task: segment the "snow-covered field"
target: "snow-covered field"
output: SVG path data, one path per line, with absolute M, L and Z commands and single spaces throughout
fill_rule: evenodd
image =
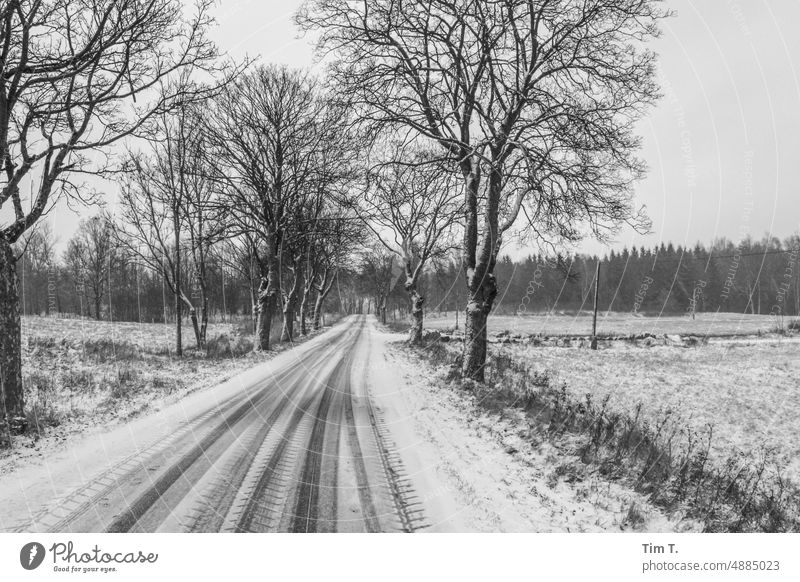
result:
M 175 324 L 97 321 L 90 319 L 75 319 L 51 317 L 23 316 L 22 321 L 23 346 L 28 344 L 28 338 L 52 338 L 59 341 L 66 340 L 71 343 L 79 343 L 87 341 L 108 340 L 114 342 L 131 344 L 144 353 L 156 353 L 174 350 L 176 335 Z M 210 322 L 206 336 L 210 339 L 223 334 L 238 336 L 250 322 L 249 318 L 230 323 Z M 185 348 L 193 348 L 195 343 L 193 331 L 189 323 L 185 321 L 182 332 L 182 341 Z
M 598 350 L 513 345 L 493 348 L 529 364 L 536 371 L 548 370 L 557 381 L 565 383 L 568 391 L 581 398 L 588 393 L 597 401 L 608 395 L 613 409 L 634 410 L 638 402 L 642 402 L 642 413 L 653 419 L 660 417 L 665 410 L 672 410 L 687 425 L 699 430 L 713 424 L 712 448 L 718 455 L 727 455 L 731 450 L 754 451 L 763 446 L 773 447 L 786 458 L 791 476 L 800 482 L 800 360 L 797 356 L 797 343 L 775 340 L 754 340 L 724 344 L 712 344 L 691 348 L 663 346 L 644 348 L 621 342 Z
M 649 317 L 634 315 L 630 313 L 610 313 L 600 312 L 598 316 L 598 333 L 610 335 L 625 335 L 646 333 L 663 334 L 719 335 L 740 334 L 745 335 L 775 331 L 780 323 L 774 316 L 727 313 L 699 313 L 694 320 L 689 316 L 675 316 Z M 592 326 L 591 313 L 583 312 L 577 315 L 553 314 L 509 316 L 505 315 L 492 315 L 488 318 L 489 334 L 505 331 L 523 334 L 562 335 L 590 335 Z M 426 314 L 425 327 L 431 329 L 452 329 L 456 323 L 456 317 L 454 312 Z M 462 330 L 464 321 L 463 313 L 458 313 L 459 325 Z M 784 319 L 783 324 L 788 325 L 790 319 Z
M 183 329 L 184 358 L 174 357 L 175 330 L 173 325 L 36 317 L 24 317 L 22 334 L 23 372 L 27 414 L 32 430 L 26 435 L 16 439 L 13 451 L 0 454 L 0 474 L 12 469 L 27 457 L 42 455 L 54 447 L 61 446 L 77 434 L 101 430 L 158 409 L 196 390 L 214 385 L 273 356 L 253 353 L 250 320 L 210 324 L 208 330 L 209 348 L 208 355 L 196 352 L 193 332 L 188 322 Z M 289 346 L 280 344 L 277 352 Z
M 509 411 L 505 414 L 490 413 L 476 406 L 474 394 L 445 384 L 446 368 L 435 369 L 402 348 L 403 334 L 377 333 L 369 350 L 374 357 L 367 371 L 372 396 L 421 503 L 425 506 L 431 531 L 512 532 L 693 531 L 698 525 L 677 515 L 668 517 L 645 498 L 624 485 L 608 481 L 598 474 L 580 470 L 577 457 L 546 442 L 526 443 L 531 430 L 521 411 Z

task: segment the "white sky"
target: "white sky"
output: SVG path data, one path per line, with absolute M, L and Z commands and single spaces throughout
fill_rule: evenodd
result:
M 616 247 L 634 243 L 650 245 L 669 240 L 690 245 L 722 235 L 737 240 L 746 233 L 759 237 L 768 232 L 782 238 L 800 228 L 800 68 L 800 36 L 795 33 L 800 14 L 800 3 L 795 0 L 672 0 L 668 3 L 678 14 L 663 24 L 663 37 L 653 45 L 660 55 L 660 73 L 666 96 L 641 125 L 644 147 L 642 154 L 651 168 L 649 175 L 637 188 L 637 202 L 646 205 L 655 233 L 641 238 L 627 231 L 619 236 Z M 299 67 L 311 67 L 314 57 L 308 41 L 299 37 L 291 18 L 302 0 L 222 0 L 218 9 L 219 28 L 215 35 L 220 45 L 234 57 L 261 55 L 261 62 L 279 62 Z M 63 247 L 76 228 L 78 218 L 62 204 L 49 217 Z M 588 241 L 580 248 L 593 252 L 604 252 L 602 246 Z

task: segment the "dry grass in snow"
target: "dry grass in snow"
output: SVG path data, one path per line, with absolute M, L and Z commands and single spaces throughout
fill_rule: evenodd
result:
M 796 344 L 777 341 L 715 344 L 690 348 L 660 346 L 642 349 L 622 342 L 597 351 L 582 349 L 518 346 L 499 347 L 496 353 L 506 353 L 515 360 L 525 362 L 534 371 L 547 372 L 579 399 L 590 393 L 596 402 L 608 396 L 610 408 L 632 412 L 641 401 L 644 416 L 654 422 L 668 410 L 699 432 L 713 426 L 712 451 L 721 458 L 734 451 L 754 452 L 765 446 L 776 449 L 786 460 L 788 475 L 800 483 L 800 367 Z
M 196 352 L 193 332 L 189 324 L 183 329 L 184 356 L 178 359 L 174 352 L 175 330 L 173 325 L 34 317 L 24 317 L 23 322 L 23 380 L 30 431 L 25 435 L 15 438 L 13 449 L 0 453 L 0 474 L 7 472 L 28 457 L 44 455 L 48 450 L 61 445 L 77 434 L 100 430 L 150 411 L 157 410 L 195 390 L 212 386 L 260 362 L 290 345 L 278 343 L 270 354 L 254 354 L 250 320 L 209 325 L 206 352 Z
M 783 339 L 743 338 L 693 347 L 638 347 L 626 342 L 614 342 L 600 350 L 519 345 L 491 346 L 485 385 L 459 379 L 461 344 L 432 342 L 417 354 L 445 370 L 448 386 L 473 393 L 475 406 L 505 418 L 518 417 L 512 424 L 523 435 L 524 447 L 553 446 L 563 459 L 546 459 L 556 467 L 555 482 L 565 478 L 581 482 L 595 473 L 631 487 L 671 515 L 699 522 L 703 531 L 800 531 L 800 445 L 796 431 L 799 400 L 796 387 L 800 366 L 794 357 L 797 338 Z M 570 455 L 581 462 L 563 462 Z
M 640 531 L 657 532 L 690 531 L 698 529 L 698 524 L 679 515 L 667 516 L 643 495 L 622 484 L 604 478 L 598 471 L 588 469 L 574 453 L 542 439 L 531 440 L 536 431 L 521 410 L 488 411 L 479 404 L 476 394 L 447 383 L 447 368 L 435 368 L 413 356 L 413 352 L 398 349 L 387 358 L 400 366 L 404 388 L 398 392 L 408 416 L 403 422 L 412 426 L 419 441 L 407 441 L 418 454 L 430 447 L 436 452 L 430 457 L 443 488 L 441 494 L 454 500 L 457 516 L 443 516 L 459 522 L 455 531 L 512 532 L 567 532 Z M 437 500 L 426 498 L 428 507 Z M 381 385 L 394 381 L 387 378 Z

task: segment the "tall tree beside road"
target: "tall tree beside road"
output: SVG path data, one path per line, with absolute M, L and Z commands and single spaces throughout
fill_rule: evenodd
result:
M 257 68 L 226 88 L 217 99 L 207 122 L 207 131 L 211 145 L 211 154 L 217 179 L 225 184 L 226 206 L 229 210 L 232 232 L 253 233 L 261 283 L 257 291 L 258 319 L 255 344 L 257 350 L 268 350 L 273 317 L 281 302 L 281 276 L 280 263 L 284 240 L 291 222 L 299 216 L 295 211 L 313 193 L 312 184 L 315 158 L 321 135 L 318 120 L 323 117 L 324 106 L 317 94 L 316 82 L 305 73 L 273 65 Z
M 205 33 L 212 21 L 209 13 L 214 0 L 199 0 L 193 9 L 176 0 L 17 0 L 0 3 L 0 186 L 0 208 L 10 204 L 11 221 L 0 227 L 0 447 L 9 445 L 8 435 L 26 430 L 21 369 L 21 335 L 18 285 L 12 245 L 33 226 L 60 195 L 80 198 L 76 175 L 103 170 L 102 151 L 123 137 L 146 134 L 152 117 L 193 96 L 184 92 L 156 91 L 158 85 L 168 85 L 171 78 L 191 69 L 209 68 L 218 52 Z M 24 200 L 22 185 L 30 184 L 30 200 Z
M 461 250 L 468 294 L 462 375 L 483 382 L 486 356 L 486 320 L 498 293 L 494 271 L 503 236 L 524 215 L 526 231 L 537 237 L 577 239 L 586 228 L 600 238 L 622 222 L 644 225 L 631 202 L 633 181 L 641 177 L 645 167 L 635 155 L 639 144 L 634 125 L 646 107 L 658 97 L 653 54 L 644 44 L 658 34 L 657 22 L 666 13 L 655 0 L 377 0 L 364 2 L 341 0 L 308 0 L 297 15 L 302 27 L 319 33 L 318 50 L 333 55 L 331 78 L 351 100 L 365 123 L 414 132 L 437 142 L 462 177 L 464 189 L 464 236 Z
M 218 208 L 214 203 L 218 183 L 209 178 L 204 162 L 204 139 L 195 104 L 181 104 L 173 111 L 160 117 L 156 125 L 156 135 L 149 150 L 128 154 L 120 204 L 122 220 L 117 225 L 117 240 L 133 255 L 137 256 L 155 271 L 161 274 L 173 295 L 176 318 L 176 354 L 182 356 L 182 306 L 188 309 L 198 350 L 204 348 L 208 305 L 205 281 L 206 264 L 211 244 L 219 233 Z M 192 259 L 193 280 L 200 293 L 194 294 L 184 280 L 186 254 Z M 199 301 L 201 311 L 202 325 L 198 322 L 197 305 Z
M 452 245 L 451 236 L 460 216 L 460 204 L 463 199 L 457 177 L 432 154 L 417 147 L 397 145 L 388 149 L 388 160 L 378 162 L 370 172 L 367 188 L 361 204 L 364 220 L 375 236 L 400 262 L 405 273 L 404 287 L 408 296 L 412 321 L 408 339 L 412 344 L 422 340 L 424 298 L 419 286 L 420 279 L 429 261 L 443 256 Z

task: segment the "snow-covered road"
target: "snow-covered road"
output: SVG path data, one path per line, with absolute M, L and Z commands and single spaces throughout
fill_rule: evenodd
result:
M 194 395 L 154 415 L 129 424 L 110 433 L 96 435 L 40 463 L 4 477 L 0 489 L 5 503 L 0 514 L 0 527 L 5 530 L 42 531 L 412 531 L 422 525 L 423 513 L 408 500 L 412 492 L 370 401 L 363 375 L 373 327 L 363 317 L 354 317 L 317 338 L 219 386 Z
M 327 332 L 217 386 L 190 395 L 165 409 L 107 432 L 96 433 L 0 478 L 0 531 L 97 532 L 220 532 L 537 531 L 596 531 L 621 529 L 626 506 L 635 503 L 647 512 L 649 531 L 670 530 L 675 526 L 648 508 L 641 497 L 611 484 L 603 484 L 603 504 L 590 500 L 582 485 L 554 484 L 548 474 L 557 464 L 544 448 L 536 452 L 521 443 L 510 447 L 518 428 L 499 419 L 475 417 L 468 396 L 432 386 L 431 370 L 396 349 L 397 336 L 380 330 L 373 317 L 351 316 Z

